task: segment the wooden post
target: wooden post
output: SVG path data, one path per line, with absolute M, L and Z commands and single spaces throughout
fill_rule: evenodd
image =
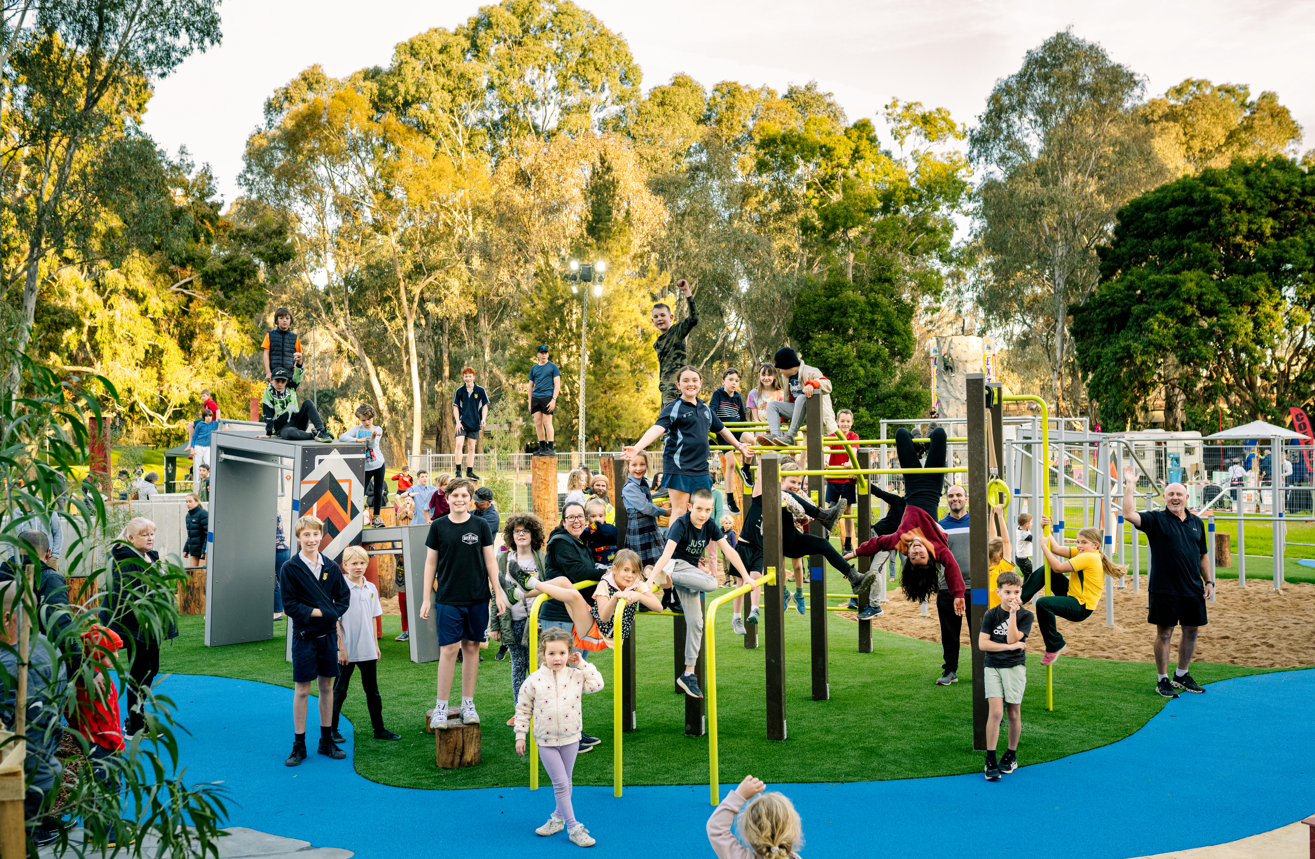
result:
M 745 624 L 746 631 L 743 644 L 746 649 L 757 649 L 759 645 L 759 627 L 763 621 L 764 612 L 760 611 L 759 624 Z M 737 520 L 738 526 L 742 531 L 744 520 L 752 503 L 752 484 L 746 485 L 742 484 L 741 513 Z M 746 595 L 746 600 L 748 607 L 748 611 L 752 611 L 752 595 Z M 763 569 L 759 573 L 766 573 Z M 761 596 L 765 596 L 765 590 Z
M 809 605 L 810 611 L 812 700 L 829 700 L 828 646 L 828 606 L 825 561 L 822 555 L 809 555 Z M 825 466 L 822 451 L 822 397 L 816 394 L 806 400 L 807 416 L 807 470 L 820 470 Z M 819 506 L 826 501 L 821 489 L 825 484 L 824 478 L 818 474 L 807 481 L 818 493 Z M 810 533 L 825 538 L 825 528 L 815 520 L 810 525 Z
M 111 434 L 106 419 L 91 417 L 88 422 L 90 457 L 90 474 L 102 494 L 108 497 L 111 491 Z
M 560 512 L 558 506 L 557 475 L 557 458 L 549 456 L 536 456 L 531 458 L 532 476 L 532 496 L 534 513 L 540 517 L 549 529 L 556 526 L 560 518 Z
M 871 492 L 865 492 L 857 496 L 857 507 L 855 525 L 855 546 L 866 539 L 871 529 Z M 858 620 L 858 653 L 872 653 L 871 620 Z M 857 451 L 857 457 L 860 468 L 865 469 L 871 467 L 872 450 L 866 448 L 862 448 Z M 871 556 L 859 556 L 856 560 L 859 573 L 864 576 L 871 570 Z M 858 596 L 859 612 L 868 607 L 872 599 L 871 588 Z
M 207 567 L 203 565 L 198 567 L 183 567 L 187 578 L 178 584 L 177 589 L 178 612 L 182 615 L 204 615 L 207 573 Z
M 636 642 L 638 623 L 632 627 L 631 635 L 624 639 L 621 654 L 623 661 L 622 696 L 622 726 L 624 732 L 634 732 L 637 728 L 637 685 L 635 680 L 637 647 Z
M 439 768 L 450 769 L 477 766 L 481 761 L 481 732 L 479 724 L 463 724 L 459 718 L 448 719 L 446 730 L 435 730 L 436 764 Z
M 1230 539 L 1231 535 L 1227 532 L 1217 531 L 1215 537 L 1215 564 L 1216 568 L 1223 567 L 1229 567 L 1233 564 L 1231 562 Z
M 249 411 L 249 420 L 254 421 L 260 421 L 260 398 L 256 397 L 248 397 Z
M 685 695 L 685 735 L 690 736 L 704 736 L 706 732 L 705 706 L 706 698 L 696 698 Z M 706 634 L 704 635 L 695 664 L 695 675 L 701 689 L 705 688 Z M 684 634 L 687 627 L 682 616 L 680 625 L 681 635 L 677 646 L 680 652 L 681 673 L 684 669 Z M 704 594 L 699 594 L 698 609 L 703 614 L 705 602 Z
M 988 421 L 990 417 L 987 404 L 988 388 L 984 373 L 970 373 L 966 380 L 967 425 L 966 438 L 968 471 L 967 490 L 969 510 L 979 512 L 970 521 L 971 582 L 966 582 L 968 610 L 966 620 L 968 624 L 972 658 L 972 740 L 974 750 L 985 751 L 985 731 L 988 706 L 985 696 L 984 669 L 984 654 L 979 648 L 977 634 L 987 607 L 987 590 L 989 586 L 988 545 L 990 507 L 988 501 Z
M 769 740 L 784 741 L 787 737 L 784 659 L 784 623 L 783 582 L 786 572 L 782 550 L 782 530 L 783 526 L 780 483 L 780 455 L 775 453 L 766 453 L 759 457 L 760 479 L 762 489 L 764 572 L 776 570 L 775 582 L 764 586 L 761 612 L 765 641 L 766 735 Z

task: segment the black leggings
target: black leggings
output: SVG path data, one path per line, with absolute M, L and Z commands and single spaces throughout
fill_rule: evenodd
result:
M 908 429 L 900 428 L 896 434 L 896 446 L 900 467 L 904 469 L 905 502 L 923 510 L 934 520 L 939 519 L 939 503 L 946 475 L 942 473 L 920 474 L 921 469 L 946 468 L 946 434 L 943 428 L 937 427 L 930 432 L 930 448 L 925 463 L 920 462 L 914 447 L 913 437 Z
M 1024 604 L 1031 602 L 1034 596 L 1044 590 L 1045 565 L 1027 573 L 1024 579 L 1022 598 Z M 1061 573 L 1051 571 L 1051 595 L 1058 596 L 1068 596 L 1069 579 Z
M 378 517 L 383 503 L 385 492 L 384 483 L 386 468 L 381 466 L 380 468 L 366 471 L 364 488 L 368 506 L 372 507 L 374 517 Z
M 814 554 L 820 554 L 848 579 L 854 574 L 853 568 L 843 557 L 830 541 L 816 535 L 800 532 L 791 522 L 787 522 L 783 528 L 783 536 L 782 543 L 784 556 L 788 558 L 801 558 Z M 790 494 L 801 506 L 806 514 L 815 519 L 821 518 L 822 511 L 805 496 L 791 492 Z
M 286 440 L 295 440 L 302 441 L 311 440 L 316 437 L 316 433 L 324 431 L 325 427 L 313 401 L 308 400 L 301 403 L 299 410 L 289 417 L 288 422 L 278 433 L 279 437 Z
M 129 712 L 126 731 L 130 735 L 145 727 L 143 711 L 145 706 L 144 695 L 139 690 L 149 688 L 158 674 L 160 665 L 160 647 L 156 641 L 141 641 L 134 639 L 127 688 L 127 702 Z
M 334 731 L 338 730 L 340 713 L 346 698 L 354 670 L 360 669 L 362 686 L 365 691 L 367 706 L 373 730 L 377 732 L 384 730 L 382 715 L 382 702 L 377 681 L 377 660 L 350 663 L 340 667 L 340 673 L 334 682 L 332 726 Z
M 904 497 L 896 494 L 886 492 L 878 487 L 874 483 L 870 483 L 870 493 L 888 504 L 888 512 L 872 528 L 872 536 L 882 536 L 895 534 L 897 531 L 907 505 Z

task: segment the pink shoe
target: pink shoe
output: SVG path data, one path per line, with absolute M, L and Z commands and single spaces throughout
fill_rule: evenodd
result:
M 1040 664 L 1043 666 L 1048 666 L 1054 663 L 1062 652 L 1067 649 L 1067 643 L 1059 648 L 1059 650 L 1052 652 L 1048 651 L 1044 653 Z

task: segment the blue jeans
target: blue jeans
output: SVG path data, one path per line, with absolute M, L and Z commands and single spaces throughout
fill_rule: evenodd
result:
M 276 549 L 276 556 L 274 586 L 274 612 L 282 614 L 284 609 L 279 581 L 279 572 L 284 564 L 290 559 L 290 549 Z

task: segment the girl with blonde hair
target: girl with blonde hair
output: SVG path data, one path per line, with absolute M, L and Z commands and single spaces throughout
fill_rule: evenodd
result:
M 779 792 L 764 793 L 765 783 L 752 776 L 746 776 L 737 788 L 729 793 L 713 813 L 706 826 L 711 847 L 718 859 L 794 859 L 803 845 L 802 824 L 800 816 L 789 799 Z
M 1052 664 L 1066 647 L 1066 642 L 1057 629 L 1057 617 L 1078 623 L 1090 617 L 1098 606 L 1104 590 L 1105 576 L 1120 577 L 1126 572 L 1126 567 L 1115 565 L 1101 550 L 1102 533 L 1093 527 L 1079 530 L 1074 547 L 1065 547 L 1051 535 L 1042 545 L 1051 573 L 1051 595 L 1037 599 L 1037 618 L 1045 644 L 1045 652 L 1041 661 L 1043 667 Z M 1045 576 L 1042 570 L 1034 573 L 1025 586 L 1023 596 L 1024 603 L 1045 584 L 1034 580 Z M 1044 515 L 1041 520 L 1043 532 L 1050 533 L 1050 519 Z

